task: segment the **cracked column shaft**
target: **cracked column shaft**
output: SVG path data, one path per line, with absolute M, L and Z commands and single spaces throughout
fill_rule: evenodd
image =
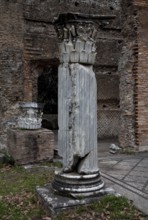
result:
M 58 90 L 58 122 L 59 124 L 58 141 L 59 154 L 63 157 L 63 168 L 61 172 L 56 173 L 53 184 L 53 188 L 61 192 L 65 192 L 75 196 L 78 195 L 83 195 L 88 196 L 97 193 L 104 185 L 101 179 L 98 166 L 97 145 L 97 88 L 95 75 L 92 68 L 95 61 L 96 52 L 95 39 L 97 31 L 95 22 L 88 17 L 77 14 L 64 14 L 59 16 L 59 17 L 55 24 L 60 42 L 59 49 L 60 47 L 60 64 L 58 74 L 59 79 Z

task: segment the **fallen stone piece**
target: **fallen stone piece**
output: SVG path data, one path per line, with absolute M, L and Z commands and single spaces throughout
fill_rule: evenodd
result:
M 118 146 L 114 144 L 111 144 L 110 147 L 110 153 L 115 154 L 118 152 L 119 152 L 123 149 Z

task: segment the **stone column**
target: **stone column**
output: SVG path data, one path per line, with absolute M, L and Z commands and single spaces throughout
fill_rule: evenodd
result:
M 55 24 L 59 39 L 60 63 L 58 74 L 59 79 L 58 92 L 58 121 L 59 125 L 58 142 L 59 153 L 63 160 L 63 167 L 62 171 L 57 171 L 52 185 L 54 189 L 61 193 L 71 195 L 75 197 L 97 195 L 104 185 L 103 181 L 101 179 L 98 166 L 97 145 L 97 90 L 95 74 L 93 71 L 93 65 L 95 61 L 96 51 L 95 38 L 97 34 L 97 25 L 91 17 L 85 16 L 78 14 L 64 14 L 59 16 L 59 17 Z

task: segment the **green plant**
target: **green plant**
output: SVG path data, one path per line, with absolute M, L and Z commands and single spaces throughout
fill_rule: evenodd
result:
M 14 165 L 15 163 L 15 162 L 12 156 L 11 156 L 7 153 L 5 151 L 3 159 L 3 163 L 7 165 Z
M 53 176 L 53 171 L 49 172 L 50 171 L 39 167 L 38 170 L 32 172 L 24 169 L 23 167 L 17 166 L 9 166 L 3 165 L 3 166 L 0 170 L 0 219 L 3 220 L 30 220 L 34 217 L 38 217 L 38 219 L 42 219 L 42 217 L 46 216 L 46 214 L 44 210 L 40 207 L 37 199 L 35 190 L 37 185 L 41 186 L 51 181 Z
M 85 206 L 79 206 L 79 207 L 69 211 L 64 212 L 55 218 L 55 220 L 70 220 L 68 219 L 76 220 L 80 219 L 87 220 L 91 219 L 96 220 L 145 220 L 148 218 L 145 216 L 135 208 L 133 204 L 124 197 L 117 197 L 112 195 L 108 195 L 103 197 L 97 202 L 94 202 L 93 204 Z
M 53 180 L 54 170 L 52 169 L 45 169 L 41 166 L 37 166 L 35 170 L 34 169 L 26 170 L 20 166 L 14 166 L 4 165 L 0 170 L 0 220 L 27 220 L 40 219 L 38 220 L 50 219 L 46 217 L 46 212 L 40 207 L 37 199 L 35 190 L 37 186 L 42 186 L 47 183 L 51 182 Z M 64 212 L 53 218 L 53 219 L 58 220 L 81 220 L 79 219 L 88 220 L 92 219 L 95 220 L 148 220 L 146 216 L 145 216 L 134 207 L 132 203 L 123 197 L 107 196 L 103 196 L 99 201 L 87 206 L 80 206 L 72 210 L 68 210 Z
M 122 153 L 128 155 L 132 155 L 136 153 L 133 148 L 127 147 L 128 148 L 124 148 L 122 151 Z

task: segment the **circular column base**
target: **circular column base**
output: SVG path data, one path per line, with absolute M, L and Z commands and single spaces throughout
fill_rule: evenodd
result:
M 55 175 L 54 182 L 53 180 L 52 186 L 55 191 L 60 194 L 70 196 L 77 198 L 94 196 L 100 194 L 104 186 L 104 182 L 101 179 L 100 173 L 99 172 L 94 174 L 82 175 L 80 175 L 76 173 L 63 173 L 57 172 Z

